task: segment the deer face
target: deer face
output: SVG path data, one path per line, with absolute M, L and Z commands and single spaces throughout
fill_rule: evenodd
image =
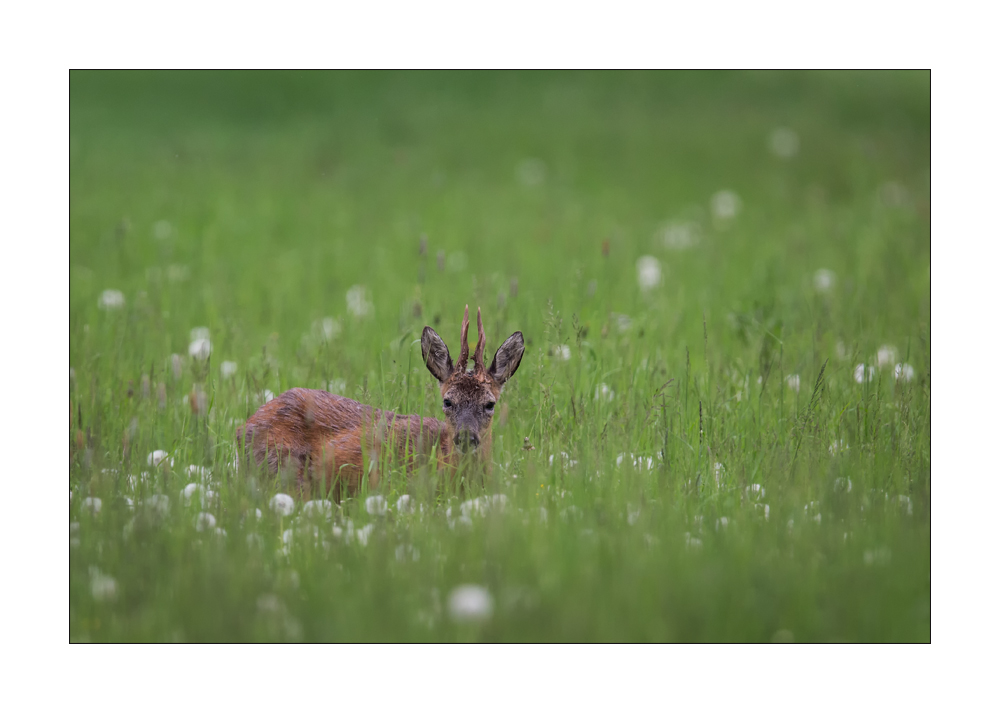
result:
M 518 331 L 511 335 L 499 348 L 489 368 L 484 367 L 483 356 L 485 338 L 480 312 L 477 316 L 479 338 L 474 356 L 474 369 L 467 372 L 468 355 L 468 307 L 466 307 L 462 328 L 461 350 L 458 362 L 453 364 L 447 346 L 436 332 L 428 326 L 424 328 L 421 341 L 423 358 L 430 372 L 440 383 L 443 407 L 457 451 L 465 453 L 473 453 L 488 433 L 491 426 L 494 408 L 506 381 L 510 379 L 518 368 L 524 349 L 523 335 Z

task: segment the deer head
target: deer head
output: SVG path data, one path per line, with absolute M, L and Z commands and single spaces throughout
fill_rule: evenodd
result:
M 481 310 L 477 310 L 478 340 L 473 357 L 474 366 L 471 371 L 467 369 L 469 354 L 468 336 L 469 314 L 467 305 L 462 325 L 460 353 L 457 363 L 453 364 L 447 345 L 431 327 L 425 325 L 421 341 L 423 359 L 429 371 L 439 381 L 444 410 L 456 448 L 463 453 L 473 453 L 488 436 L 496 403 L 506 382 L 514 375 L 520 363 L 524 349 L 523 335 L 519 330 L 506 339 L 497 351 L 489 368 L 484 365 L 485 336 L 481 316 Z

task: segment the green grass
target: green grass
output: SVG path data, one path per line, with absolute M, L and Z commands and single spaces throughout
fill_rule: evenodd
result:
M 72 73 L 70 83 L 70 522 L 70 636 L 72 640 L 573 641 L 930 641 L 930 406 L 929 73 L 260 74 Z M 500 401 L 507 414 L 494 425 L 493 478 L 452 497 L 396 472 L 376 489 L 391 505 L 409 492 L 424 512 L 369 515 L 363 494 L 342 504 L 331 521 L 278 516 L 267 505 L 284 483 L 234 470 L 234 431 L 271 392 L 343 381 L 343 394 L 380 407 L 440 417 L 437 385 L 420 361 L 419 330 L 430 323 L 456 353 L 462 309 L 482 305 L 490 355 L 514 329 L 526 334 L 525 359 Z M 486 587 L 494 603 L 492 617 L 470 624 L 449 617 L 448 595 L 463 583 Z M 214 502 L 183 504 L 190 464 L 210 468 Z M 504 494 L 507 507 L 460 521 L 460 502 L 481 495 Z M 661 239 L 664 226 L 679 220 L 697 226 L 694 246 L 669 250 Z M 769 151 L 770 132 L 783 125 L 797 132 L 801 149 L 786 160 Z M 187 356 L 193 327 L 209 328 L 213 350 L 207 363 Z M 663 281 L 645 292 L 637 282 L 637 259 L 657 257 Z M 887 344 L 898 354 L 860 385 L 853 373 Z M 742 209 L 729 221 L 712 215 L 712 195 L 735 191 Z M 364 285 L 374 313 L 354 318 L 344 298 L 351 286 Z M 169 512 L 154 518 L 140 503 L 158 492 L 170 500 Z M 98 308 L 107 288 L 124 293 L 121 309 Z M 366 545 L 333 531 L 371 525 Z M 204 391 L 209 414 L 192 412 L 191 391 Z M 226 535 L 195 527 L 204 509 Z M 168 450 L 174 465 L 149 466 L 147 455 Z M 831 290 L 816 289 L 819 268 L 835 273 Z M 326 316 L 341 327 L 332 339 L 319 338 Z M 894 379 L 896 362 L 913 366 L 912 381 Z M 235 377 L 222 377 L 222 361 L 237 363 Z M 97 515 L 84 506 L 87 496 L 102 499 Z M 594 398 L 604 384 L 614 398 Z

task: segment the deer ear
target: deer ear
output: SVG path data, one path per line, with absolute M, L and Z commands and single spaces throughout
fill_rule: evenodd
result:
M 446 345 L 439 335 L 430 326 L 425 326 L 421 339 L 422 357 L 430 373 L 441 382 L 449 378 L 453 370 L 453 366 L 449 351 Z
M 523 334 L 518 330 L 506 339 L 497 351 L 488 371 L 493 378 L 501 386 L 514 375 L 521 361 L 524 349 Z

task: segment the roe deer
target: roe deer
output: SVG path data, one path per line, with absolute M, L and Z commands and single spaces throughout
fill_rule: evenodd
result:
M 498 349 L 488 369 L 482 360 L 486 342 L 480 310 L 477 315 L 479 337 L 473 357 L 474 369 L 467 372 L 469 314 L 467 305 L 461 331 L 461 345 L 458 361 L 453 365 L 447 345 L 431 327 L 425 326 L 421 339 L 422 357 L 429 371 L 439 381 L 446 421 L 379 410 L 350 399 L 319 390 L 292 388 L 260 407 L 237 433 L 240 456 L 248 460 L 251 452 L 256 463 L 274 473 L 286 467 L 294 471 L 300 496 L 305 496 L 316 484 L 339 501 L 342 491 L 358 492 L 367 459 L 369 486 L 377 486 L 380 476 L 376 466 L 387 456 L 398 459 L 409 469 L 426 462 L 434 452 L 439 467 L 453 470 L 462 455 L 471 455 L 489 470 L 493 410 L 505 383 L 513 376 L 520 363 L 524 349 L 523 333 L 516 331 Z

